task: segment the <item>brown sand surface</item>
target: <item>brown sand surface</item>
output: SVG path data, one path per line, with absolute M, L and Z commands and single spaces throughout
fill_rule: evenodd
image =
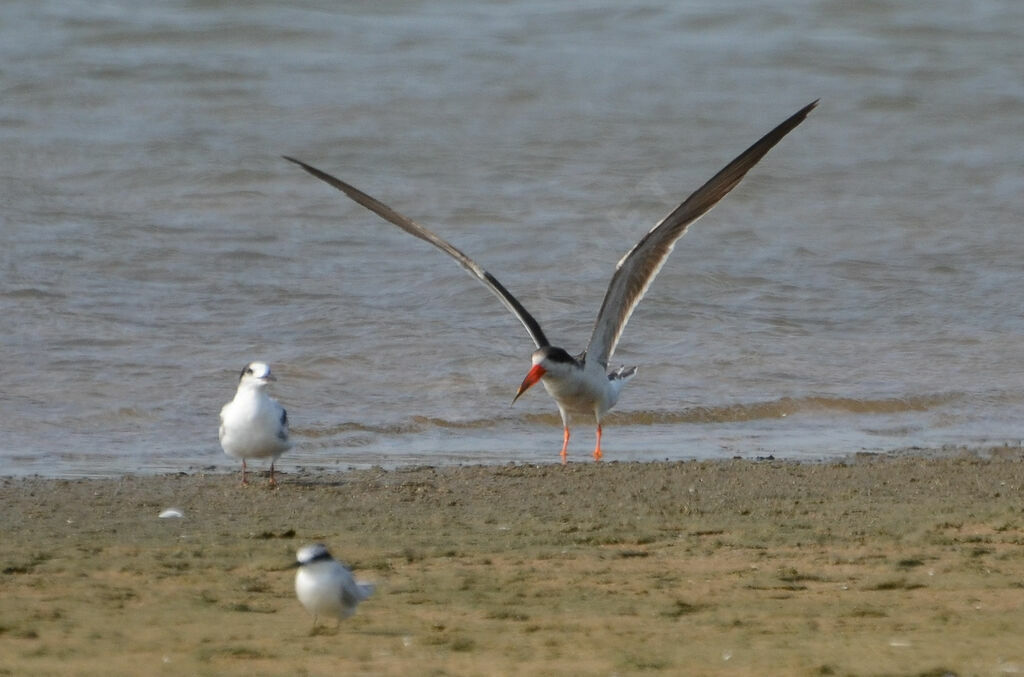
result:
M 279 490 L 268 489 L 262 476 L 243 489 L 236 475 L 178 475 L 97 480 L 0 479 L 3 542 L 0 551 L 0 675 L 302 675 L 681 674 L 708 675 L 996 675 L 1024 672 L 1024 456 L 1019 448 L 983 454 L 862 456 L 827 464 L 740 460 L 701 462 L 430 468 L 284 474 Z M 323 541 L 362 578 L 377 582 L 378 592 L 336 630 L 332 619 L 317 632 L 294 596 L 292 563 L 297 546 Z M 183 510 L 183 519 L 157 518 L 169 506 Z

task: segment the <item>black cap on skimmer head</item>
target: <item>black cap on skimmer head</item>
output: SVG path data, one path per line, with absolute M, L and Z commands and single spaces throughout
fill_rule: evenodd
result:
M 513 400 L 513 405 L 517 399 L 552 369 L 558 369 L 560 364 L 566 366 L 573 365 L 580 366 L 578 361 L 562 348 L 551 346 L 545 346 L 535 351 L 532 355 L 533 365 L 521 384 Z

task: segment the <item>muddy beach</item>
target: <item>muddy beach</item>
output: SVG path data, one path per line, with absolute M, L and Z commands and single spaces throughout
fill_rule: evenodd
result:
M 309 469 L 280 475 L 280 488 L 270 491 L 263 476 L 240 488 L 237 474 L 187 474 L 95 480 L 0 479 L 4 532 L 0 562 L 0 675 L 247 674 L 486 675 L 490 674 L 987 675 L 1024 673 L 1024 453 L 1016 447 L 977 452 L 864 455 L 824 464 L 739 460 L 705 462 L 432 467 L 335 473 Z M 297 546 L 323 541 L 362 578 L 377 583 L 377 593 L 337 629 L 331 620 L 312 633 L 312 620 L 294 598 L 292 563 Z M 182 518 L 158 518 L 167 507 L 181 510 Z

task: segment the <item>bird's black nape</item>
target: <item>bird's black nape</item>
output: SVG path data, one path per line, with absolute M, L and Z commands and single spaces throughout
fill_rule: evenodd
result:
M 575 364 L 579 365 L 582 361 L 575 358 L 562 348 L 548 345 L 541 348 L 538 352 L 543 352 L 546 359 L 555 363 Z

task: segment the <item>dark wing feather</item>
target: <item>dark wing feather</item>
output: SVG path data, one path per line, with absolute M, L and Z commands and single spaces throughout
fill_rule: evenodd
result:
M 346 585 L 341 587 L 340 598 L 343 606 L 350 609 L 356 606 L 362 600 Z
M 287 412 L 283 407 L 281 411 L 280 426 L 281 426 L 278 432 L 278 437 L 283 440 L 287 440 L 288 436 L 289 429 L 288 424 Z
M 787 119 L 741 154 L 690 196 L 643 237 L 618 263 L 601 306 L 587 350 L 587 358 L 597 360 L 605 369 L 631 314 L 644 295 L 678 240 L 689 225 L 705 214 L 738 184 L 749 170 L 777 143 L 804 120 L 817 103 L 817 99 Z
M 493 292 L 505 306 L 509 310 L 521 321 L 538 348 L 550 345 L 538 322 L 506 288 L 493 276 L 458 249 L 431 231 L 403 215 L 369 195 L 327 173 L 291 157 L 285 156 L 283 158 L 298 165 L 315 177 L 340 190 L 352 200 L 412 235 L 429 243 L 453 257 L 461 266 Z

